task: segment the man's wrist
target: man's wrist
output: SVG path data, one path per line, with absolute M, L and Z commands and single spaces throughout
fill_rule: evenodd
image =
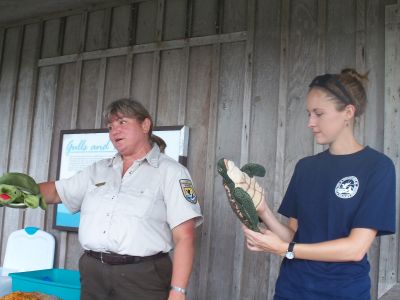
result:
M 184 288 L 178 286 L 172 285 L 170 285 L 170 290 L 173 290 L 174 291 L 182 294 L 185 295 L 187 294 L 187 290 Z

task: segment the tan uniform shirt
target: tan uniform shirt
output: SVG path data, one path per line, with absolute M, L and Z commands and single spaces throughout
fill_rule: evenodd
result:
M 169 252 L 173 247 L 172 233 L 171 229 L 189 219 L 196 218 L 196 225 L 201 224 L 202 220 L 200 208 L 192 184 L 190 174 L 186 168 L 171 158 L 160 152 L 158 146 L 154 145 L 152 149 L 143 159 L 135 161 L 122 178 L 122 159 L 118 154 L 113 158 L 99 161 L 68 179 L 63 179 L 56 182 L 56 189 L 64 205 L 72 212 L 81 211 L 81 216 L 79 230 L 79 240 L 84 249 L 93 251 L 112 252 L 137 256 L 148 256 L 161 252 Z

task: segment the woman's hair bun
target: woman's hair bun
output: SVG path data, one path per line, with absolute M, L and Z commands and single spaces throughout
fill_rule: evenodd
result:
M 341 71 L 341 75 L 345 75 L 350 76 L 357 80 L 364 85 L 368 82 L 368 73 L 370 72 L 367 72 L 363 74 L 358 73 L 355 69 L 350 68 L 346 68 L 342 70 Z

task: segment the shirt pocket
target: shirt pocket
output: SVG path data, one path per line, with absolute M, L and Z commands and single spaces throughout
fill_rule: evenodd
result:
M 120 193 L 118 201 L 118 212 L 125 215 L 133 216 L 141 218 L 149 214 L 149 210 L 152 206 L 156 199 L 156 193 L 154 190 L 146 188 L 137 188 L 131 187 Z
M 95 211 L 98 211 L 98 209 L 101 204 L 102 200 L 107 198 L 107 184 L 90 184 L 87 189 L 87 190 L 81 209 L 81 213 L 87 213 Z

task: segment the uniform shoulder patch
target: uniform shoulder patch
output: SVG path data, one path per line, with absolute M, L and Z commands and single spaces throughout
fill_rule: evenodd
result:
M 197 203 L 197 197 L 195 192 L 194 189 L 192 181 L 189 179 L 180 179 L 179 181 L 183 195 L 188 202 L 195 204 Z

